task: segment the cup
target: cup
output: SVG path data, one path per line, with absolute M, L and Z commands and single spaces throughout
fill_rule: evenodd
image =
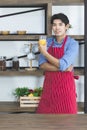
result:
M 28 54 L 27 57 L 30 61 L 31 60 L 35 59 L 35 56 L 32 52 Z
M 28 45 L 26 44 L 25 44 L 23 49 L 24 53 L 28 54 L 29 52 L 30 54 L 30 49 Z
M 45 44 L 46 46 L 46 36 L 42 35 L 39 37 L 39 44 L 44 46 Z
M 32 47 L 32 51 L 34 54 L 38 52 L 39 52 L 38 45 L 33 45 Z

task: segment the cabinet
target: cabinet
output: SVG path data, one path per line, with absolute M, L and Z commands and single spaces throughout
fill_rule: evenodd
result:
M 51 34 L 51 27 L 49 23 L 50 23 L 50 18 L 52 14 L 52 5 L 73 5 L 71 4 L 75 5 L 80 4 L 80 5 L 85 3 L 84 2 L 83 0 L 71 0 L 73 1 L 68 0 L 64 1 L 66 0 L 42 0 L 44 1 L 39 0 L 33 1 L 35 0 L 14 0 L 16 1 L 10 0 L 2 0 L 4 1 L 0 1 L 0 5 L 1 7 L 10 6 L 10 7 L 13 6 L 26 6 L 35 5 L 46 4 L 47 8 L 46 13 L 47 13 L 46 22 L 47 23 L 46 26 L 47 30 L 45 31 L 47 32 L 46 35 L 50 36 Z M 38 40 L 39 36 L 40 35 L 17 35 L 13 34 L 15 35 L 0 35 L 0 40 L 2 41 L 4 40 L 6 41 L 13 40 L 13 41 L 20 40 L 18 41 L 23 40 L 27 41 L 30 40 Z M 0 73 L 1 76 L 6 76 L 10 75 L 8 76 L 21 75 L 35 75 L 39 76 L 43 75 L 43 71 L 39 70 L 31 72 L 22 70 L 21 71 L 15 72 L 11 71 L 1 72 Z M 84 68 L 82 67 L 76 67 L 75 70 L 75 74 L 84 75 Z M 73 35 L 71 36 L 78 40 L 84 40 L 84 36 L 80 36 L 82 35 L 78 36 Z

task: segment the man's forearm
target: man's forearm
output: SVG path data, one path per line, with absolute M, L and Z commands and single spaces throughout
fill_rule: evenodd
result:
M 51 55 L 47 52 L 47 53 L 44 54 L 45 58 L 53 65 L 58 68 L 59 68 L 60 64 L 59 61 L 60 60 L 56 58 Z
M 55 66 L 51 64 L 46 62 L 46 63 L 41 64 L 40 67 L 42 69 L 45 71 L 59 71 L 59 69 Z
M 45 71 L 60 71 L 59 68 L 58 68 L 51 64 L 47 62 L 42 64 L 41 63 L 40 68 L 43 69 Z M 73 69 L 73 65 L 71 65 L 64 71 L 72 71 Z
M 46 50 L 46 46 L 39 45 L 39 49 L 40 51 L 45 57 L 49 62 L 49 63 L 58 68 L 59 68 L 60 64 L 59 61 L 60 60 L 56 58 L 49 54 Z

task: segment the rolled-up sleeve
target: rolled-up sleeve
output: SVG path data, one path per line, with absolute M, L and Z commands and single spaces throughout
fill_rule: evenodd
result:
M 39 66 L 44 63 L 48 61 L 46 59 L 41 53 L 39 56 L 39 63 L 38 61 L 39 65 Z
M 73 39 L 72 39 L 66 49 L 63 56 L 59 61 L 60 61 L 60 71 L 65 71 L 68 67 L 74 63 L 76 58 L 78 55 L 79 45 L 77 41 Z

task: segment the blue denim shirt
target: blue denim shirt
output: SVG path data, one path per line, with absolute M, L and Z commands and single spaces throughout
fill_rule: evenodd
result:
M 77 41 L 72 38 L 68 36 L 67 40 L 65 44 L 64 50 L 64 54 L 62 58 L 59 59 L 60 65 L 59 69 L 61 70 L 59 71 L 64 71 L 72 64 L 73 66 L 76 56 L 77 58 L 79 47 L 78 41 Z M 51 46 L 52 42 L 53 40 L 54 42 L 53 48 L 54 47 L 61 47 L 63 42 L 63 41 L 60 43 L 57 42 L 54 37 L 49 37 L 51 38 L 47 38 L 47 48 L 49 48 Z M 41 54 L 39 56 L 39 65 L 44 64 L 42 63 L 48 62 L 46 58 Z

